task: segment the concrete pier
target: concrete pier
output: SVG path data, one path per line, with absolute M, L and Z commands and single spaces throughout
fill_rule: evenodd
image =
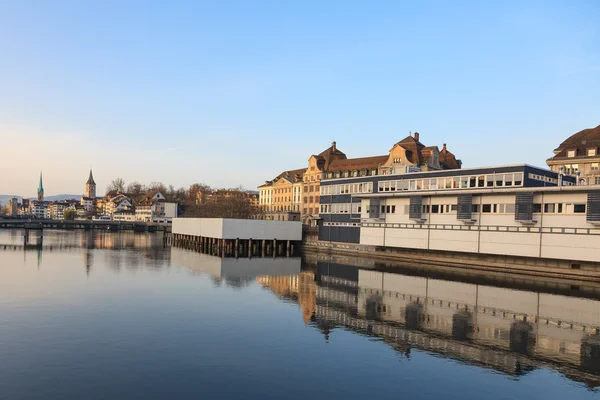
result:
M 293 221 L 238 220 L 234 219 L 204 218 L 174 218 L 172 229 L 172 245 L 220 257 L 246 257 L 251 258 L 255 256 L 270 257 L 285 256 L 289 257 L 294 255 L 294 251 L 302 241 L 302 222 Z

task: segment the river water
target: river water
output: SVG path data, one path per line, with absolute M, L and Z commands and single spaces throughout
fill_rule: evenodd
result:
M 600 397 L 600 341 L 596 331 L 600 324 L 600 292 L 597 287 L 515 277 L 497 277 L 464 274 L 407 265 L 395 268 L 364 260 L 307 255 L 301 258 L 255 259 L 222 259 L 175 248 L 164 247 L 161 234 L 46 231 L 42 241 L 33 234 L 25 248 L 21 231 L 0 231 L 0 399 L 266 398 L 273 399 L 369 398 L 452 399 L 588 399 Z

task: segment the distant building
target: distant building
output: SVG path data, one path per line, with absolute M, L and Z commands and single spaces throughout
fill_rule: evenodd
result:
M 133 209 L 133 202 L 130 196 L 124 193 L 117 191 L 111 191 L 107 193 L 103 201 L 104 207 L 103 214 L 109 216 L 113 216 L 114 212 L 118 211 L 129 210 Z
M 80 201 L 81 204 L 85 210 L 88 215 L 94 214 L 96 211 L 96 184 L 93 178 L 92 170 L 90 169 L 89 177 L 86 183 L 85 188 L 85 192 Z
M 38 185 L 37 196 L 37 200 L 39 201 L 43 201 L 44 199 L 44 191 L 42 177 L 42 172 L 40 172 L 39 187 Z
M 20 205 L 18 197 L 14 197 L 9 200 L 8 207 L 8 215 L 11 216 L 17 216 L 19 215 L 19 211 Z
M 294 221 L 300 221 L 301 213 L 303 177 L 306 169 L 293 170 L 284 172 L 272 180 L 267 182 L 259 187 L 259 206 L 263 213 L 262 218 L 273 220 Z
M 135 214 L 136 220 L 143 222 L 168 223 L 172 222 L 172 219 L 178 217 L 178 207 L 177 203 L 167 202 L 165 196 L 158 190 L 151 190 L 145 197 L 135 208 Z
M 580 184 L 600 184 L 600 125 L 595 128 L 585 129 L 572 135 L 560 144 L 554 151 L 554 156 L 548 159 L 546 163 L 552 171 L 561 172 L 566 175 L 579 176 Z
M 113 212 L 112 217 L 114 221 L 128 222 L 132 222 L 137 220 L 136 215 L 136 211 L 132 209 L 127 209 L 129 210 L 121 210 Z

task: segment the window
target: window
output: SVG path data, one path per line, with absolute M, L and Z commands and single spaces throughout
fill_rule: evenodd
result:
M 432 205 L 431 208 L 431 212 L 433 213 L 437 213 L 435 214 L 439 213 L 440 206 L 438 205 Z
M 385 207 L 383 204 L 381 207 L 381 214 L 384 214 L 385 212 Z
M 554 213 L 555 211 L 555 204 L 544 204 L 544 213 Z
M 512 186 L 513 180 L 513 174 L 504 174 L 504 185 L 507 186 Z
M 482 212 L 485 213 L 491 213 L 492 208 L 491 205 L 492 204 L 483 204 L 482 207 Z
M 599 168 L 599 163 L 591 163 L 591 169 L 594 170 L 598 170 Z
M 472 204 L 472 213 L 479 213 L 480 205 L 478 204 Z M 452 207 L 452 211 L 457 211 L 457 205 L 453 205 Z
M 502 187 L 503 185 L 503 175 L 499 174 L 495 175 L 495 179 L 496 185 L 494 186 L 498 187 Z
M 394 213 L 395 213 L 396 207 L 397 206 L 393 205 L 391 207 L 391 212 Z M 359 213 L 360 211 L 360 206 L 359 208 Z
M 590 156 L 595 156 L 596 154 L 596 149 L 588 149 L 587 151 L 587 155 Z
M 515 173 L 514 176 L 514 185 L 516 186 L 520 186 L 522 185 L 523 177 L 523 173 Z
M 556 206 L 558 206 L 557 208 L 557 212 L 559 213 L 562 213 L 563 211 L 563 205 L 564 204 L 560 203 Z
M 390 213 L 391 211 L 391 207 L 392 206 L 388 205 L 386 207 L 386 213 Z
M 477 187 L 484 187 L 485 183 L 485 176 L 479 176 L 478 179 L 477 183 Z
M 476 177 L 470 177 L 469 180 L 469 187 L 472 188 L 476 187 Z
M 574 213 L 585 213 L 586 211 L 586 204 L 574 204 Z
M 541 213 L 542 208 L 540 203 L 534 203 L 533 206 L 533 211 L 531 212 L 536 213 Z
M 574 150 L 568 150 L 567 155 L 567 157 L 571 158 L 575 157 L 576 153 L 576 151 Z

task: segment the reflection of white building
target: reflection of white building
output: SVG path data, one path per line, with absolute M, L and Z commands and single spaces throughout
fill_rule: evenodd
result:
M 256 279 L 256 277 L 264 275 L 275 276 L 283 276 L 299 274 L 301 270 L 301 262 L 300 258 L 291 258 L 283 257 L 274 259 L 260 258 L 241 258 L 237 259 L 233 258 L 223 258 L 195 252 L 179 248 L 173 247 L 171 250 L 171 263 L 187 267 L 191 270 L 210 275 L 215 278 L 239 281 L 248 281 Z

